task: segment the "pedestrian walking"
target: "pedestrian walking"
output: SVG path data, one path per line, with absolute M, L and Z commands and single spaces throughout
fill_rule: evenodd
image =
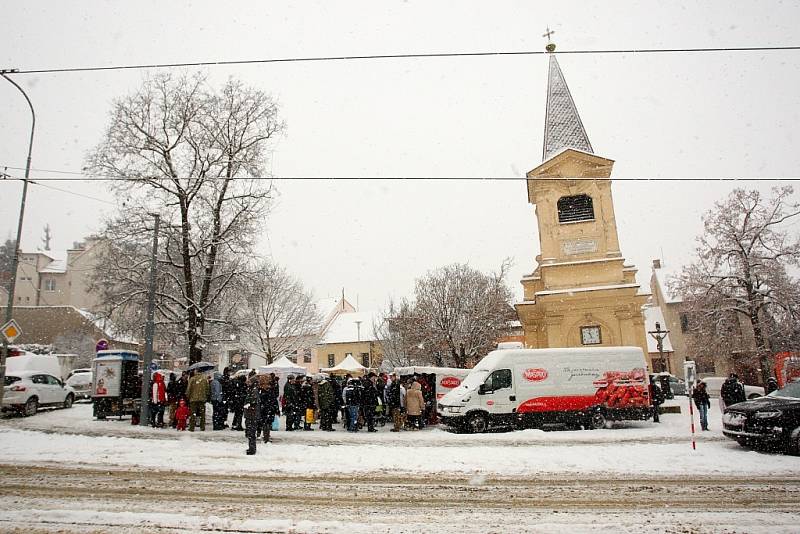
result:
M 708 431 L 708 412 L 711 405 L 705 382 L 699 380 L 692 393 L 692 397 L 697 408 L 700 419 L 701 426 L 701 430 Z
M 259 425 L 260 409 L 260 394 L 258 380 L 255 375 L 251 375 L 247 381 L 245 397 L 245 401 L 243 406 L 245 422 L 245 433 L 248 440 L 248 448 L 246 451 L 247 456 L 256 454 L 256 445 Z
M 421 427 L 421 422 L 420 420 L 425 408 L 425 403 L 419 382 L 414 381 L 410 387 L 406 394 L 406 412 L 408 416 L 408 420 L 412 430 L 419 430 Z
M 230 374 L 231 372 L 229 367 L 225 367 L 221 376 L 220 381 L 222 388 L 222 404 L 221 408 L 222 412 L 220 418 L 221 419 L 223 428 L 228 428 L 227 420 L 232 409 L 233 393 L 233 383 Z
M 286 431 L 294 431 L 296 428 L 298 423 L 296 420 L 297 412 L 297 408 L 299 400 L 299 392 L 293 375 L 288 375 L 286 384 L 284 386 L 283 398 L 284 400 L 284 412 L 286 416 Z
M 186 393 L 191 414 L 189 421 L 189 431 L 194 432 L 195 427 L 198 423 L 200 431 L 205 431 L 206 406 L 205 406 L 210 394 L 210 388 L 209 383 L 205 375 L 199 371 L 195 370 L 189 380 Z
M 654 375 L 649 375 L 649 390 L 653 413 L 653 422 L 658 423 L 660 422 L 660 406 L 665 402 L 665 395 Z

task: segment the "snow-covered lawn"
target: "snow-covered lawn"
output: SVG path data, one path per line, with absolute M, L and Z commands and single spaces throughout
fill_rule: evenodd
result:
M 45 412 L 30 418 L 7 418 L 0 421 L 0 453 L 3 463 L 54 464 L 65 466 L 117 466 L 123 468 L 169 469 L 199 473 L 264 472 L 283 474 L 402 472 L 413 474 L 438 473 L 453 475 L 511 477 L 571 473 L 600 476 L 703 475 L 730 476 L 793 476 L 800 472 L 800 457 L 749 451 L 720 435 L 718 417 L 712 418 L 712 431 L 698 434 L 697 450 L 692 450 L 686 414 L 663 414 L 661 424 L 646 422 L 617 423 L 613 428 L 597 431 L 552 431 L 529 430 L 478 435 L 456 434 L 433 428 L 415 432 L 390 433 L 386 426 L 377 433 L 316 432 L 275 432 L 273 444 L 260 444 L 257 456 L 244 456 L 245 440 L 243 433 L 233 431 L 180 433 L 173 430 L 131 426 L 129 421 L 93 421 L 90 405 L 77 405 L 71 409 Z

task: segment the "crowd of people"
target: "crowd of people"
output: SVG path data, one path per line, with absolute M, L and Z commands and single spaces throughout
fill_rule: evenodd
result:
M 391 419 L 393 432 L 420 429 L 436 419 L 433 380 L 425 375 L 398 378 L 397 374 L 371 373 L 363 377 L 334 377 L 323 374 L 309 375 L 289 375 L 281 392 L 279 377 L 274 374 L 238 373 L 233 376 L 227 367 L 221 374 L 215 372 L 212 376 L 200 371 L 169 373 L 167 381 L 162 373 L 153 373 L 150 400 L 150 424 L 157 428 L 170 427 L 180 431 L 204 431 L 206 427 L 206 404 L 212 405 L 211 427 L 214 432 L 227 429 L 245 432 L 248 442 L 247 454 L 255 454 L 257 439 L 262 438 L 265 443 L 270 441 L 270 432 L 278 428 L 280 415 L 285 416 L 285 431 L 313 431 L 318 423 L 320 431 L 334 432 L 341 419 L 344 430 L 376 432 L 376 424 L 384 425 Z

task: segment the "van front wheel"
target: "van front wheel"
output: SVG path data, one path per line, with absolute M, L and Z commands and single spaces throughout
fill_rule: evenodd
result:
M 488 421 L 486 415 L 481 413 L 477 413 L 470 415 L 467 422 L 467 426 L 470 432 L 475 433 L 482 433 L 486 431 L 488 427 Z

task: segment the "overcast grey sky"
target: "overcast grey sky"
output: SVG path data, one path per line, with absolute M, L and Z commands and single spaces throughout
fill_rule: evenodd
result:
M 366 178 L 370 180 L 275 181 L 281 196 L 267 223 L 259 253 L 273 256 L 323 297 L 345 292 L 364 309 L 380 309 L 389 298 L 411 295 L 414 279 L 433 267 L 463 261 L 483 270 L 496 269 L 505 256 L 516 261 L 509 285 L 521 295 L 520 277 L 532 270 L 539 246 L 533 207 L 527 204 L 525 180 L 489 181 L 484 177 L 520 178 L 541 162 L 547 64 L 545 56 L 474 57 L 264 64 L 206 68 L 211 83 L 217 85 L 232 75 L 275 95 L 289 131 L 276 145 L 271 167 L 276 177 Z M 799 45 L 800 2 L 413 2 L 158 2 L 5 2 L 0 67 L 26 69 L 313 56 L 449 52 L 542 50 L 542 33 L 549 24 L 560 50 Z M 615 160 L 614 178 L 652 177 L 653 181 L 616 181 L 613 190 L 623 256 L 639 267 L 640 282 L 648 281 L 650 259 L 663 255 L 673 269 L 689 259 L 701 214 L 736 186 L 768 190 L 775 179 L 799 176 L 800 51 L 689 54 L 563 55 L 559 60 L 596 153 Z M 17 75 L 38 112 L 33 168 L 80 172 L 86 152 L 100 141 L 112 99 L 137 89 L 146 71 Z M 31 186 L 22 248 L 36 248 L 46 222 L 53 228 L 55 248 L 64 248 L 98 228 L 101 215 L 116 208 L 101 182 L 48 183 L 104 202 Z M 25 101 L 8 82 L 0 81 L 0 166 L 24 167 L 30 121 Z M 0 238 L 15 233 L 21 184 L 0 181 Z M 677 177 L 763 178 L 762 182 L 677 182 L 656 180 Z M 462 180 L 397 181 L 392 177 L 466 178 Z M 33 178 L 54 175 L 34 171 Z

